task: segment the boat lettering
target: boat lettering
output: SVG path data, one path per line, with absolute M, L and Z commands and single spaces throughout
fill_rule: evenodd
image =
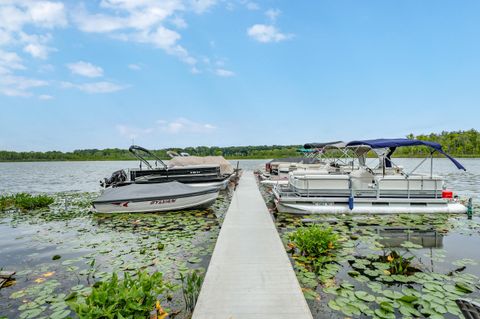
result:
M 170 203 L 175 203 L 176 201 L 176 199 L 164 199 L 162 200 L 154 200 L 150 202 L 150 205 L 154 205 Z

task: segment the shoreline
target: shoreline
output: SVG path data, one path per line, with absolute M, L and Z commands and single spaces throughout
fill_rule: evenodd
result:
M 137 159 L 73 159 L 55 160 L 33 159 L 27 160 L 0 160 L 0 163 L 27 163 L 50 162 L 106 162 L 110 161 L 115 162 L 128 161 L 132 161 L 137 162 Z M 251 157 L 233 158 L 225 157 L 225 159 L 230 161 L 245 160 L 272 160 L 272 157 Z M 475 156 L 463 156 L 451 155 L 455 158 L 462 159 L 480 159 L 480 154 Z M 393 158 L 424 158 L 424 155 L 419 155 L 417 156 L 398 156 Z M 434 156 L 434 158 L 443 158 L 443 156 Z M 161 159 L 166 161 L 171 160 L 168 158 L 164 159 Z M 277 157 L 278 159 L 283 158 L 289 158 L 287 157 Z M 372 156 L 367 158 L 376 158 Z

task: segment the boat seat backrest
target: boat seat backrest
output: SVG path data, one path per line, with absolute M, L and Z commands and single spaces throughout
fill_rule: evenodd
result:
M 350 175 L 352 183 L 352 188 L 357 190 L 366 189 L 370 189 L 375 182 L 376 179 L 374 175 L 365 169 L 361 167 L 360 168 L 351 172 Z

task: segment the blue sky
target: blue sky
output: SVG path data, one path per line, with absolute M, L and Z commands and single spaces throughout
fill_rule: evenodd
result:
M 215 145 L 299 144 L 310 141 L 385 137 L 473 128 L 479 129 L 480 75 L 480 25 L 478 1 L 349 1 L 141 0 L 66 1 L 0 0 L 0 150 L 70 150 L 86 148 L 128 147 L 133 139 L 138 144 L 151 148 Z

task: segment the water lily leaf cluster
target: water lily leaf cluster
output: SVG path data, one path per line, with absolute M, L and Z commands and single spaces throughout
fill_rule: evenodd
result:
M 414 318 L 418 317 L 439 318 L 455 318 L 462 315 L 454 301 L 460 297 L 480 301 L 480 284 L 479 277 L 480 269 L 474 251 L 465 250 L 465 241 L 472 241 L 471 247 L 480 242 L 480 220 L 475 218 L 471 221 L 462 215 L 415 215 L 361 216 L 314 216 L 310 215 L 296 216 L 285 214 L 276 214 L 276 224 L 284 242 L 286 250 L 292 259 L 297 276 L 313 314 L 326 315 L 331 318 L 357 317 L 370 318 Z M 328 251 L 318 254 L 313 243 L 294 242 L 296 232 L 303 234 L 306 229 L 314 227 L 333 230 L 338 239 L 338 244 L 333 251 Z M 465 258 L 452 257 L 458 255 L 461 251 Z M 445 247 L 444 242 L 453 243 Z M 315 267 L 317 263 L 324 267 Z M 319 246 L 324 244 L 319 239 Z M 303 246 L 310 248 L 301 250 Z
M 222 192 L 215 204 L 208 210 L 174 212 L 158 214 L 120 214 L 100 215 L 92 214 L 90 210 L 91 200 L 99 195 L 95 193 L 63 193 L 53 194 L 55 202 L 46 209 L 30 211 L 27 215 L 11 209 L 0 213 L 0 222 L 1 234 L 9 234 L 2 238 L 2 243 L 12 248 L 13 253 L 3 254 L 0 267 L 16 270 L 16 284 L 2 290 L 0 297 L 1 310 L 0 314 L 9 317 L 35 318 L 39 317 L 66 318 L 74 315 L 66 303 L 84 298 L 90 294 L 95 283 L 109 281 L 115 271 L 121 280 L 124 273 L 135 274 L 139 269 L 151 274 L 158 272 L 163 273 L 163 280 L 174 284 L 163 306 L 180 311 L 176 318 L 188 317 L 181 288 L 180 273 L 196 269 L 201 272 L 205 271 L 216 242 L 222 221 L 230 200 L 231 194 Z M 55 300 L 38 298 L 43 296 L 49 296 Z

